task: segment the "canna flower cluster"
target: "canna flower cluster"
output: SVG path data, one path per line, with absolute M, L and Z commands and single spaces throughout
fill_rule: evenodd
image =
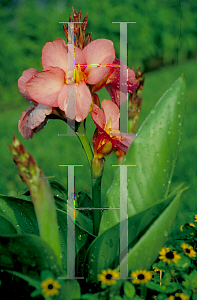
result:
M 87 14 L 82 23 L 79 23 L 81 19 L 81 12 L 77 14 L 73 8 L 73 19 L 69 16 L 70 27 L 63 24 L 64 33 L 68 40 L 68 44 L 62 39 L 58 38 L 51 42 L 46 43 L 42 51 L 42 62 L 43 70 L 41 71 L 31 68 L 24 71 L 18 82 L 19 92 L 29 101 L 34 103 L 24 111 L 20 117 L 18 125 L 19 131 L 24 138 L 28 139 L 33 138 L 34 133 L 38 133 L 46 124 L 48 119 L 53 118 L 58 118 L 65 121 L 74 120 L 79 123 L 86 119 L 90 111 L 93 120 L 97 127 L 93 139 L 93 144 L 95 156 L 100 159 L 118 150 L 119 149 L 126 153 L 135 135 L 119 133 L 119 109 L 122 104 L 120 101 L 120 92 L 125 93 L 125 86 L 127 83 L 127 88 L 126 92 L 130 93 L 135 91 L 138 88 L 139 84 L 134 71 L 129 68 L 115 57 L 115 50 L 112 41 L 105 39 L 92 40 L 91 33 L 85 34 L 87 26 Z M 103 100 L 101 104 L 98 95 L 95 93 L 103 87 L 105 87 L 109 93 L 111 100 Z M 120 67 L 122 71 L 124 82 L 120 82 Z M 74 39 L 72 39 L 72 28 L 74 33 Z M 102 107 L 103 111 L 99 108 Z

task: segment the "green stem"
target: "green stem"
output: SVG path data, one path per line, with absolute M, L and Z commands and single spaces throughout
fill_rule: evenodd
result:
M 79 139 L 86 154 L 90 167 L 91 167 L 91 161 L 93 157 L 93 153 L 91 148 L 87 137 L 86 132 L 84 125 L 84 121 L 82 121 L 79 126 L 78 129 L 77 133 L 76 133 Z
M 96 208 L 100 208 L 101 206 L 101 182 L 102 176 L 99 177 L 95 179 L 94 177 L 92 180 L 92 191 L 93 207 Z M 93 234 L 97 236 L 99 231 L 100 222 L 101 218 L 101 210 L 98 210 L 94 209 L 93 212 Z
M 93 153 L 89 143 L 84 125 L 84 121 L 82 122 L 81 122 L 78 128 L 77 135 L 81 142 L 83 148 L 85 152 L 91 169 L 92 177 L 92 195 L 93 207 L 96 208 L 100 208 L 101 206 L 101 183 L 104 160 L 98 160 L 98 167 L 97 164 L 97 160 L 93 159 Z M 97 236 L 98 235 L 101 217 L 101 210 L 98 210 L 94 209 L 93 212 L 93 234 Z M 92 162 L 93 160 L 95 164 L 96 162 L 96 167 L 94 166 L 92 171 Z

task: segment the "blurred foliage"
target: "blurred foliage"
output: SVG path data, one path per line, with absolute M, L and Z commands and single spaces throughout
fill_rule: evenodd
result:
M 197 57 L 197 0 L 163 0 L 159 1 L 153 0 L 128 0 L 124 1 L 110 0 L 93 1 L 89 0 L 55 0 L 0 0 L 0 97 L 1 101 L 0 122 L 0 139 L 1 143 L 0 157 L 1 161 L 0 174 L 0 192 L 16 196 L 16 191 L 24 187 L 16 171 L 6 143 L 11 142 L 13 132 L 23 142 L 25 147 L 33 154 L 47 176 L 54 175 L 66 185 L 67 181 L 67 168 L 59 167 L 59 164 L 83 164 L 84 167 L 76 167 L 75 175 L 76 191 L 83 190 L 89 193 L 91 189 L 90 173 L 81 145 L 76 137 L 58 137 L 58 133 L 66 133 L 65 124 L 57 120 L 50 121 L 44 129 L 30 141 L 24 140 L 18 132 L 17 125 L 21 113 L 28 105 L 28 101 L 22 97 L 18 90 L 17 81 L 25 69 L 32 68 L 42 70 L 41 58 L 43 45 L 57 38 L 65 38 L 63 32 L 61 21 L 68 21 L 68 14 L 72 12 L 72 6 L 78 11 L 82 10 L 82 19 L 87 13 L 89 18 L 87 31 L 92 31 L 92 39 L 105 38 L 112 40 L 118 57 L 120 52 L 120 25 L 111 22 L 136 22 L 136 24 L 128 24 L 128 65 L 145 71 L 145 85 L 143 93 L 143 105 L 138 127 L 164 92 L 180 75 L 184 69 L 187 83 L 188 97 L 188 106 L 182 143 L 172 183 L 177 184 L 184 181 L 191 186 L 185 196 L 182 210 L 197 209 L 196 201 L 197 193 L 197 179 L 196 175 L 197 163 L 196 159 L 197 143 L 194 137 L 196 130 L 196 117 L 195 113 L 197 108 L 196 95 L 197 80 L 195 76 L 197 65 L 197 61 L 193 60 L 186 62 L 186 60 Z M 106 161 L 103 180 L 102 193 L 104 197 L 112 181 L 115 170 L 111 165 L 117 163 L 116 157 L 112 154 Z M 90 117 L 87 122 L 89 130 L 90 141 L 95 127 Z M 105 91 L 100 91 L 101 99 L 107 97 Z M 84 179 L 84 173 L 87 169 L 87 180 Z M 155 69 L 159 71 L 146 74 Z
M 21 75 L 22 71 L 31 67 L 42 71 L 41 58 L 41 50 L 46 42 L 52 41 L 56 38 L 64 38 L 61 21 L 68 21 L 68 15 L 72 10 L 72 5 L 77 12 L 81 9 L 83 18 L 87 12 L 89 16 L 88 26 L 88 30 L 94 33 L 92 39 L 103 38 L 111 39 L 114 43 L 116 51 L 117 57 L 119 57 L 120 43 L 120 25 L 111 22 L 136 22 L 136 24 L 128 24 L 128 56 L 129 66 L 140 67 L 146 71 L 149 71 L 167 64 L 178 63 L 192 57 L 197 56 L 197 4 L 196 0 L 162 0 L 158 2 L 157 0 L 127 0 L 123 2 L 116 0 L 105 0 L 95 1 L 87 0 L 83 1 L 75 0 L 58 0 L 54 1 L 50 0 L 29 0 L 0 0 L 0 25 L 1 29 L 0 34 L 0 63 L 1 67 L 0 72 L 0 87 L 1 95 L 7 105 L 18 106 L 17 101 L 13 101 L 13 97 L 18 100 L 22 98 L 18 94 L 16 82 Z

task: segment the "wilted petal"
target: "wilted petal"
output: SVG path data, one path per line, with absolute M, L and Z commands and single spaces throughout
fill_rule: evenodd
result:
M 35 108 L 30 114 L 27 124 L 31 129 L 33 129 L 39 126 L 46 118 L 46 116 L 51 114 L 52 112 L 52 107 L 46 106 L 47 105 L 38 104 Z
M 57 107 L 58 106 L 57 102 L 58 94 L 60 90 L 64 84 L 65 77 L 65 74 L 63 70 L 59 68 L 52 68 L 52 67 L 48 70 L 42 71 L 38 73 L 31 79 L 27 82 L 26 87 L 29 94 L 32 99 L 41 104 L 46 105 L 53 107 Z
M 46 116 L 51 114 L 52 110 L 52 107 L 40 105 L 42 104 L 35 104 L 29 107 L 22 113 L 18 123 L 18 129 L 22 136 L 26 139 L 32 139 L 34 134 L 38 132 L 44 127 L 47 122 Z
M 23 138 L 28 139 L 32 139 L 34 134 L 33 130 L 29 127 L 27 127 L 27 122 L 29 118 L 30 113 L 35 109 L 35 106 L 33 105 L 29 107 L 24 111 L 22 113 L 18 123 L 18 129 L 20 133 L 23 137 Z
M 92 65 L 87 67 L 85 71 L 88 75 L 88 80 L 86 81 L 90 84 L 95 84 L 102 80 L 108 73 L 111 67 L 107 67 L 104 65 L 111 64 L 115 58 L 115 52 L 112 41 L 105 39 L 98 39 L 96 40 L 95 40 L 90 43 L 82 50 L 85 56 L 86 62 L 88 65 Z
M 26 89 L 26 85 L 27 81 L 29 81 L 37 72 L 38 74 L 38 70 L 31 68 L 29 69 L 24 71 L 22 75 L 18 80 L 18 87 L 20 92 L 27 100 L 32 101 L 32 99 Z

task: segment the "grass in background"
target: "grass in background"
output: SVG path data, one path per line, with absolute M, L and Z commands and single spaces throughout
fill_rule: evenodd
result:
M 75 182 L 76 192 L 82 190 L 87 192 L 91 197 L 91 183 L 89 167 L 87 160 L 79 141 L 77 137 L 65 137 L 57 135 L 66 133 L 66 124 L 58 120 L 53 120 L 49 121 L 45 128 L 35 135 L 33 139 L 26 141 L 20 135 L 17 128 L 18 120 L 22 112 L 28 105 L 28 101 L 22 99 L 17 108 L 8 107 L 0 113 L 0 142 L 1 147 L 0 156 L 1 161 L 0 176 L 0 193 L 4 194 L 15 195 L 19 191 L 25 187 L 16 171 L 16 167 L 12 161 L 11 155 L 7 144 L 12 142 L 12 135 L 16 135 L 41 166 L 46 176 L 54 176 L 65 185 L 67 185 L 67 167 L 59 167 L 60 164 L 83 164 L 83 167 L 75 167 Z M 197 68 L 197 60 L 192 60 L 177 66 L 166 67 L 151 73 L 145 74 L 145 84 L 143 94 L 143 101 L 142 110 L 138 126 L 139 127 L 161 96 L 180 75 L 184 70 L 187 84 L 187 96 L 188 100 L 182 141 L 172 182 L 172 186 L 176 185 L 184 181 L 186 186 L 190 185 L 189 189 L 183 196 L 180 211 L 177 220 L 177 224 L 182 224 L 187 221 L 191 221 L 184 215 L 184 211 L 189 210 L 193 211 L 197 213 L 197 179 L 196 175 L 197 165 L 196 155 L 197 151 L 196 126 L 196 119 L 197 103 L 196 99 L 197 91 L 197 79 L 194 75 Z M 114 174 L 117 168 L 110 166 L 117 163 L 116 156 L 112 155 L 106 158 L 102 187 L 102 199 L 105 200 L 107 190 L 112 182 Z M 89 140 L 91 140 L 95 127 L 93 122 L 89 116 L 87 122 Z M 107 97 L 107 92 L 104 90 L 99 93 L 101 100 Z

